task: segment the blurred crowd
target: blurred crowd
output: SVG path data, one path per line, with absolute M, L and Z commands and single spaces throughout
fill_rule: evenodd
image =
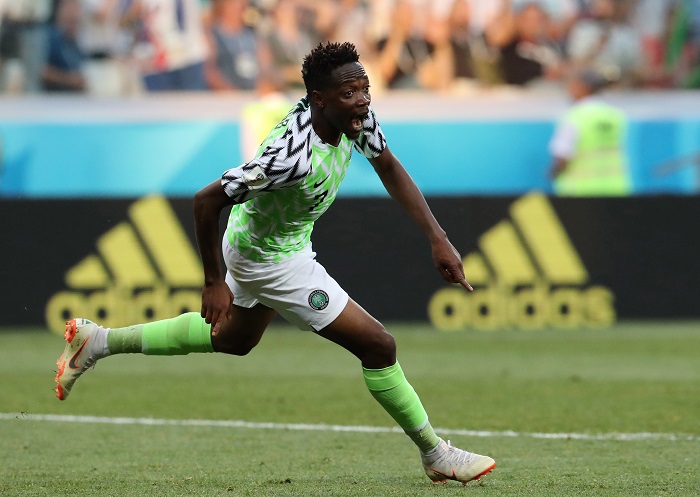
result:
M 356 45 L 375 89 L 419 89 L 457 92 L 471 89 L 507 85 L 532 88 L 562 87 L 565 76 L 580 67 L 594 67 L 619 86 L 631 88 L 700 88 L 700 0 L 176 0 L 0 0 L 0 93 L 77 92 L 98 95 L 126 95 L 162 91 L 235 91 L 269 87 L 277 89 L 302 89 L 300 62 L 313 46 L 323 41 L 351 41 Z

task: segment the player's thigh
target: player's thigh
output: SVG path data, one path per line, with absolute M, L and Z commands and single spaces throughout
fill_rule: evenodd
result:
M 383 325 L 352 299 L 349 299 L 347 304 L 338 317 L 326 327 L 317 332 L 317 334 L 345 348 L 360 359 L 365 368 L 378 369 L 390 366 L 396 362 L 396 349 L 395 342 L 391 334 L 385 329 Z
M 225 320 L 216 336 L 212 336 L 212 344 L 215 351 L 239 355 L 245 355 L 258 344 L 267 327 L 276 315 L 276 311 L 262 304 L 258 304 L 251 307 L 232 305 L 231 318 Z

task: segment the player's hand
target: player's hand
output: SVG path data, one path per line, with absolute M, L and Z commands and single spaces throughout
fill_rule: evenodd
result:
M 216 336 L 225 319 L 229 319 L 233 316 L 231 309 L 234 297 L 225 281 L 221 281 L 203 287 L 202 294 L 202 300 L 201 317 L 204 318 L 206 323 L 212 325 L 212 335 Z
M 463 267 L 462 260 L 458 252 L 446 237 L 438 241 L 432 243 L 432 255 L 434 263 L 444 280 L 453 284 L 459 284 L 468 291 L 472 292 L 473 288 L 466 280 Z

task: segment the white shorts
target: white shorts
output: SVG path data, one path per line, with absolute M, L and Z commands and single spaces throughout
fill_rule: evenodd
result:
M 243 257 L 232 248 L 225 235 L 222 244 L 224 260 L 227 267 L 226 281 L 234 296 L 234 305 L 250 308 L 260 303 L 275 310 L 284 318 L 301 329 L 319 331 L 327 326 L 338 317 L 347 304 L 349 296 L 315 259 L 316 253 L 310 250 L 297 254 L 280 262 L 255 262 Z

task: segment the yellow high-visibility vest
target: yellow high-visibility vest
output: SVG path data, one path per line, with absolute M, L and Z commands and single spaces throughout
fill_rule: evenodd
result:
M 247 104 L 242 110 L 241 117 L 241 125 L 247 128 L 247 133 L 243 133 L 244 136 L 242 145 L 244 149 L 244 156 L 246 161 L 252 159 L 255 152 L 268 135 L 286 116 L 292 108 L 294 104 L 285 97 L 281 95 L 270 95 Z
M 557 177 L 554 183 L 554 191 L 559 195 L 582 196 L 623 196 L 631 194 L 631 182 L 628 174 L 626 156 L 624 150 L 624 141 L 627 121 L 623 111 L 601 101 L 593 101 L 572 107 L 564 118 L 577 129 L 577 142 L 574 156 L 570 159 L 565 171 Z

